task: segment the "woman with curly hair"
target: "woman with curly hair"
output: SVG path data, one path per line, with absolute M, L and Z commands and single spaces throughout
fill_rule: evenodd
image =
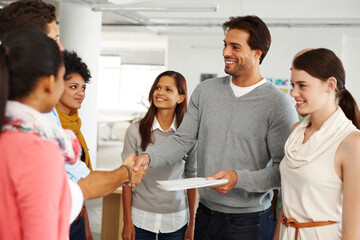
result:
M 80 142 L 82 149 L 81 159 L 91 171 L 92 169 L 87 145 L 81 131 L 81 120 L 78 115 L 78 111 L 81 107 L 82 102 L 85 97 L 86 84 L 89 83 L 91 76 L 90 72 L 87 66 L 75 52 L 63 51 L 64 58 L 65 74 L 64 78 L 65 82 L 65 86 L 64 91 L 59 101 L 56 106 L 56 109 L 60 119 L 61 124 L 63 128 L 72 130 L 75 134 Z M 70 239 L 78 240 L 83 239 L 92 239 L 86 207 L 84 203 L 84 207 L 79 216 L 72 224 L 70 230 Z

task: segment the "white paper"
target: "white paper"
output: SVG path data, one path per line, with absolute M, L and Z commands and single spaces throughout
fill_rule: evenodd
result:
M 206 178 L 202 178 L 197 177 L 197 178 L 178 179 L 174 180 L 158 181 L 157 182 L 160 188 L 167 191 L 174 191 L 187 189 L 204 187 L 217 185 L 224 184 L 228 182 L 228 179 L 226 179 L 206 180 Z

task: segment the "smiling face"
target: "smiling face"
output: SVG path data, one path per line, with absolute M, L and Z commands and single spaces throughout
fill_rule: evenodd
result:
M 184 101 L 185 97 L 184 95 L 180 95 L 178 89 L 176 85 L 175 79 L 169 76 L 164 76 L 159 79 L 159 80 L 157 84 L 153 93 L 153 102 L 155 106 L 159 109 L 170 109 L 174 111 L 175 111 L 176 106 L 183 101 Z
M 230 75 L 236 78 L 247 74 L 253 70 L 254 66 L 259 65 L 259 58 L 261 54 L 259 56 L 259 50 L 252 50 L 248 44 L 248 40 L 250 36 L 249 32 L 245 30 L 235 29 L 229 29 L 226 33 L 224 41 L 223 55 L 225 63 L 225 72 Z
M 62 95 L 58 104 L 58 108 L 64 113 L 69 115 L 72 110 L 76 110 L 81 108 L 82 101 L 84 100 L 85 96 L 86 84 L 84 80 L 80 74 L 76 73 L 73 73 L 68 75 L 67 80 L 65 80 L 65 89 L 63 95 Z
M 291 96 L 296 100 L 296 109 L 299 114 L 303 116 L 309 114 L 326 109 L 326 106 L 332 101 L 331 94 L 329 94 L 328 82 L 319 79 L 312 76 L 305 71 L 292 68 L 291 73 L 291 81 L 293 88 L 291 92 Z

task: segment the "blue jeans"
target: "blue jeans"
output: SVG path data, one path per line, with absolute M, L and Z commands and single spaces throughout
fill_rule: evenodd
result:
M 155 233 L 139 228 L 135 226 L 135 239 L 138 240 L 154 240 L 156 239 L 156 235 L 158 236 L 158 240 L 184 240 L 185 232 L 187 228 L 187 224 L 175 232 L 169 233 Z
M 199 202 L 199 206 L 197 210 L 195 224 L 195 240 L 211 240 L 215 239 L 228 240 L 272 240 L 274 229 L 274 225 L 273 214 L 271 208 L 260 212 L 237 214 L 233 214 L 223 213 L 211 210 Z
M 82 216 L 77 220 L 76 220 L 71 224 L 70 229 L 70 234 L 69 239 L 72 240 L 86 240 L 86 234 L 84 220 L 84 216 Z

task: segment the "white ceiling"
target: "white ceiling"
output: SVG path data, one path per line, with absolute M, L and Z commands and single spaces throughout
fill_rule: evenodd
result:
M 360 28 L 360 0 L 354 0 L 255 0 L 149 0 L 44 0 L 57 5 L 59 1 L 69 1 L 87 5 L 95 11 L 101 11 L 103 14 L 103 26 L 120 26 L 130 28 L 139 28 L 158 33 L 211 32 L 215 31 L 218 32 L 222 23 L 227 20 L 229 16 L 248 15 L 256 15 L 260 17 L 271 27 L 287 27 L 291 28 L 298 27 L 340 27 Z M 11 1 L 0 1 L 0 5 L 12 2 Z

